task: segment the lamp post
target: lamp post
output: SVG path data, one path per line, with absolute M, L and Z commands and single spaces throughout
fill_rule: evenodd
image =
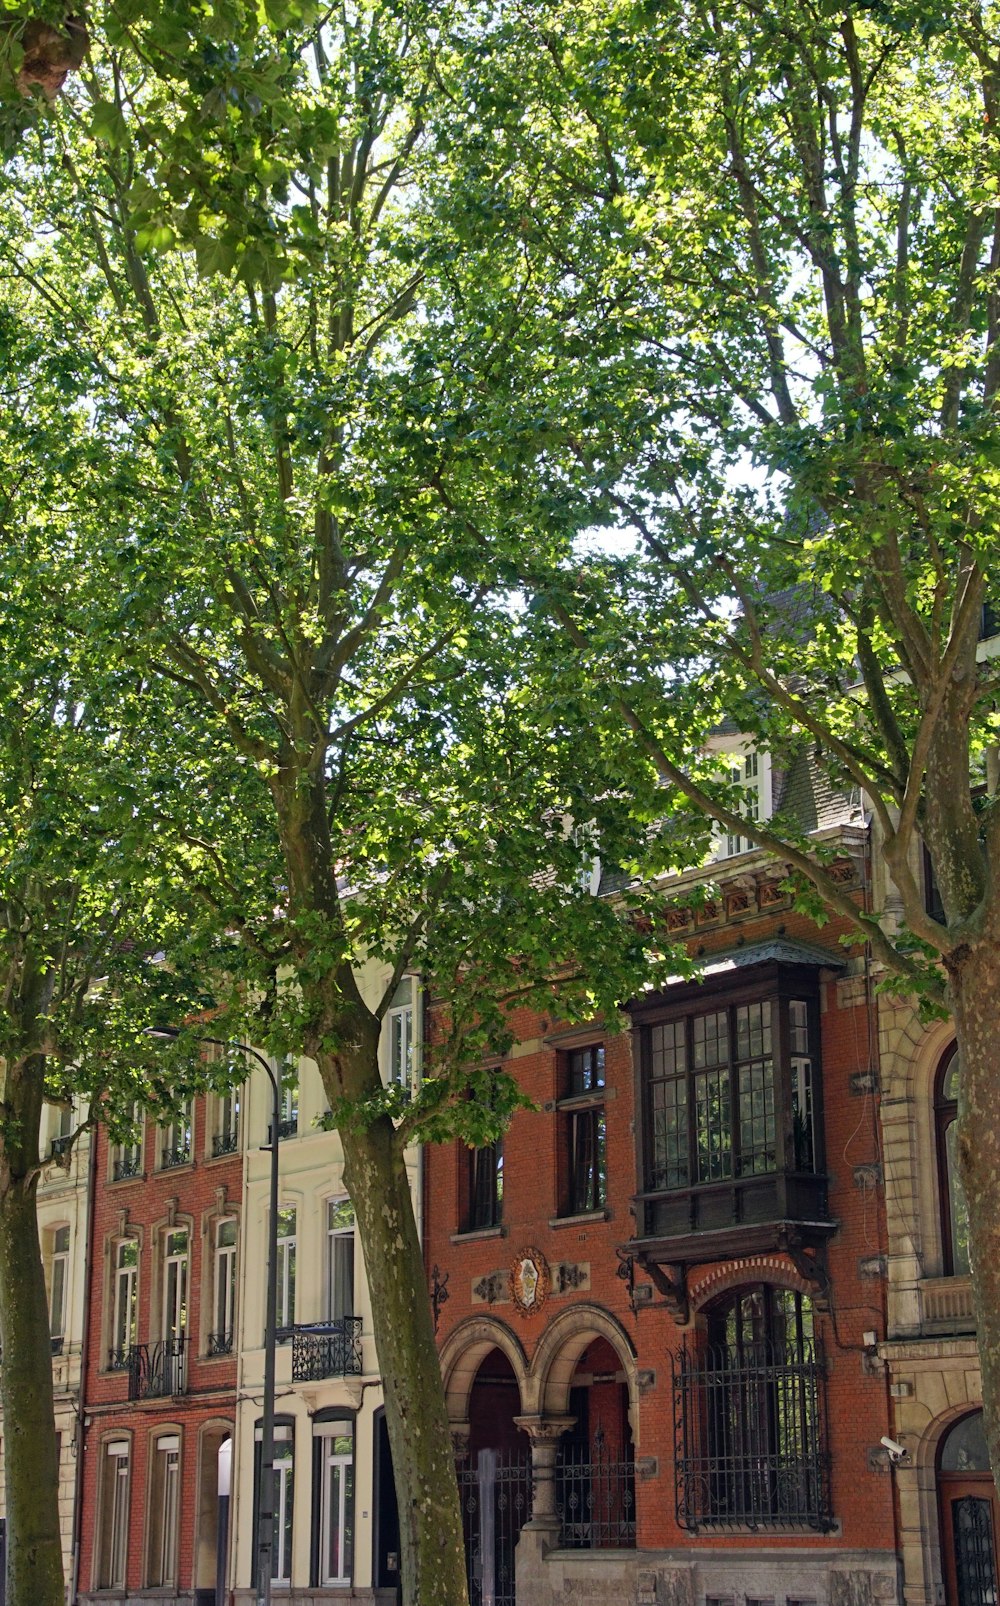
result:
M 279 1172 L 280 1085 L 271 1064 L 256 1049 L 238 1040 L 224 1040 L 198 1034 L 196 1041 L 238 1050 L 259 1063 L 267 1074 L 272 1091 L 272 1115 L 269 1145 L 262 1146 L 270 1150 L 270 1202 L 266 1292 L 262 1426 L 258 1505 L 256 1606 L 271 1606 L 272 1558 L 274 1535 L 274 1444 L 276 1333 L 277 1325 L 277 1243 Z M 147 1028 L 146 1035 L 160 1040 L 175 1040 L 182 1035 L 178 1027 Z

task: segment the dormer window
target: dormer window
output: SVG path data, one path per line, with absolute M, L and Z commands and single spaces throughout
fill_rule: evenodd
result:
M 741 741 L 737 746 L 721 749 L 719 756 L 728 765 L 730 781 L 740 789 L 739 814 L 748 821 L 763 822 L 769 818 L 772 810 L 771 767 L 769 754 L 748 747 Z M 718 859 L 726 859 L 753 850 L 756 845 L 749 836 L 741 832 L 720 831 L 717 853 Z

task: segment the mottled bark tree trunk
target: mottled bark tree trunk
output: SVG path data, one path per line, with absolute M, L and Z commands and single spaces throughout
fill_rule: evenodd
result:
M 0 1385 L 3 1414 L 7 1532 L 7 1606 L 62 1606 L 65 1598 L 58 1507 L 58 1475 L 48 1310 L 36 1210 L 39 1128 L 44 1070 L 40 1062 L 33 1060 L 9 1067 L 4 1078 L 4 1111 L 0 1150 L 0 1340 L 3 1350 Z
M 961 1175 L 968 1205 L 972 1282 L 977 1322 L 977 1339 L 982 1372 L 984 1415 L 994 1477 L 1000 1492 L 1000 944 L 982 943 L 949 961 L 950 987 L 960 1055 L 958 1143 Z
M 453 1452 L 420 1245 L 406 1170 L 391 1121 L 381 1118 L 363 1132 L 342 1130 L 346 1182 L 354 1207 L 365 1258 L 399 1506 L 403 1593 L 407 1606 L 467 1606 L 466 1567 Z

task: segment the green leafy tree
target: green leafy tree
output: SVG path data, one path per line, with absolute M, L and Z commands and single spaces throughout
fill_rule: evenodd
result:
M 559 263 L 564 276 L 549 328 L 536 330 L 537 366 L 588 341 L 597 361 L 591 409 L 559 420 L 592 497 L 594 522 L 629 532 L 640 556 L 537 579 L 538 592 L 595 680 L 594 719 L 624 721 L 662 786 L 662 811 L 701 815 L 768 848 L 793 865 L 807 908 L 846 915 L 894 985 L 953 1012 L 962 1058 L 958 1149 L 968 1205 L 984 1396 L 993 1464 L 1000 1471 L 1000 1135 L 995 1004 L 1000 977 L 1000 780 L 995 642 L 984 643 L 984 610 L 995 597 L 1000 499 L 996 403 L 1000 372 L 1000 19 L 995 5 L 695 3 L 572 8 L 543 3 L 499 21 L 461 99 L 473 121 L 486 92 L 503 109 L 507 136 L 492 139 L 474 193 L 491 196 L 498 229 L 516 226 L 534 261 Z M 793 821 L 743 821 L 744 798 L 705 756 L 705 738 L 724 717 L 780 758 L 808 746 L 839 788 L 863 795 L 887 882 L 873 911 L 854 909 Z M 921 880 L 921 845 L 929 852 L 942 908 L 928 913 Z
M 544 625 L 515 588 L 527 560 L 553 564 L 588 511 L 584 498 L 566 512 L 536 469 L 548 432 L 543 397 L 579 384 L 579 368 L 518 388 L 542 285 L 535 285 L 516 237 L 497 238 L 481 272 L 491 300 L 468 316 L 466 256 L 481 220 L 448 207 L 459 164 L 478 161 L 479 137 L 457 152 L 448 135 L 462 60 L 478 46 L 442 14 L 379 5 L 316 30 L 306 72 L 293 51 L 288 94 L 269 109 L 275 146 L 241 145 L 253 214 L 199 235 L 154 187 L 156 157 L 140 142 L 148 93 L 132 52 L 111 47 L 11 166 L 0 254 L 44 366 L 57 368 L 83 444 L 63 452 L 44 385 L 26 385 L 25 416 L 38 427 L 99 598 L 112 661 L 158 687 L 145 758 L 127 799 L 176 881 L 199 907 L 179 954 L 227 989 L 213 1036 L 242 1027 L 274 1053 L 303 1052 L 317 1063 L 338 1127 L 368 1275 L 400 1507 L 405 1598 L 459 1606 L 467 1593 L 451 1442 L 403 1153 L 407 1142 L 457 1135 L 477 1144 L 499 1131 L 520 1096 L 511 1079 L 482 1072 L 483 1056 L 510 1041 L 512 1011 L 542 1002 L 568 1016 L 612 1009 L 654 971 L 649 923 L 633 919 L 638 894 L 595 900 L 582 884 L 596 852 L 609 864 L 643 859 L 628 792 L 640 769 L 630 748 L 591 745 Z M 431 977 L 448 1021 L 416 1096 L 382 1085 L 377 1051 L 381 1021 L 401 975 L 414 969 Z M 374 1009 L 364 1000 L 357 972 L 372 957 L 390 965 L 391 981 Z M 111 93 L 121 95 L 121 121 L 96 115 Z
M 132 801 L 145 747 L 142 681 L 116 673 L 92 626 L 96 601 L 54 467 L 63 471 L 82 443 L 66 413 L 65 370 L 44 360 L 11 306 L 0 315 L 4 360 L 0 536 L 0 619 L 4 644 L 0 680 L 5 715 L 0 733 L 0 1331 L 7 1526 L 7 1599 L 19 1606 L 59 1606 L 64 1597 L 47 1301 L 36 1214 L 36 1186 L 50 1161 L 40 1154 L 40 1125 L 45 1102 L 90 1106 L 69 1139 L 71 1145 L 99 1115 L 116 1128 L 134 1099 L 168 1110 L 184 1078 L 160 1073 L 139 1033 L 156 1005 L 186 1013 L 202 1001 L 180 974 L 150 963 L 153 947 L 186 923 L 142 853 Z M 130 722 L 131 744 L 121 737 Z

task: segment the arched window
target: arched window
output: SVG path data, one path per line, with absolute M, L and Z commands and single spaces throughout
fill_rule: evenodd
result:
M 966 1201 L 959 1174 L 957 1145 L 958 1085 L 960 1065 L 957 1046 L 953 1044 L 945 1053 L 938 1070 L 935 1086 L 935 1122 L 937 1149 L 941 1230 L 945 1275 L 966 1275 L 970 1271 L 968 1216 Z
M 680 1523 L 692 1531 L 798 1527 L 824 1531 L 832 1525 L 824 1443 L 824 1362 L 814 1337 L 812 1304 L 807 1295 L 782 1287 L 763 1284 L 741 1287 L 722 1297 L 709 1312 L 705 1348 L 681 1353 L 674 1368 L 675 1418 L 684 1424 L 683 1454 L 677 1464 L 677 1507 Z
M 975 1411 L 959 1419 L 943 1437 L 939 1450 L 937 1475 L 943 1572 L 947 1606 L 992 1606 L 997 1601 L 998 1579 L 997 1557 L 998 1505 L 990 1465 L 982 1411 Z

